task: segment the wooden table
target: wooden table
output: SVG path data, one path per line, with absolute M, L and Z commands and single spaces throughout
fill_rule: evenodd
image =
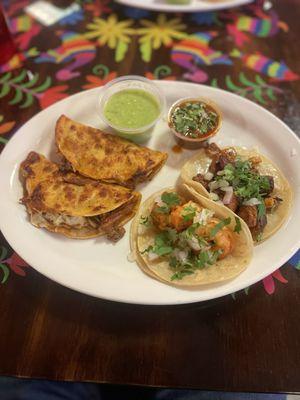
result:
M 196 388 L 210 390 L 245 391 L 300 391 L 300 335 L 299 312 L 300 297 L 299 262 L 296 256 L 280 270 L 248 290 L 210 302 L 175 307 L 144 307 L 108 302 L 76 293 L 50 281 L 25 264 L 13 251 L 2 236 L 0 242 L 8 254 L 2 254 L 1 271 L 4 283 L 0 287 L 0 374 L 53 379 Z M 13 62 L 20 66 L 7 75 L 13 63 L 2 67 L 1 85 L 0 139 L 3 147 L 15 130 L 41 109 L 70 94 L 101 84 L 118 75 L 133 73 L 161 79 L 191 80 L 221 87 L 249 97 L 275 113 L 299 133 L 300 101 L 299 64 L 300 4 L 297 0 L 275 1 L 271 9 L 263 11 L 259 5 L 224 12 L 188 15 L 163 15 L 125 8 L 107 1 L 80 1 L 81 9 L 62 23 L 46 27 L 26 16 L 24 8 L 28 0 L 5 3 L 17 43 L 22 50 L 19 59 Z M 122 38 L 105 43 L 106 28 L 101 32 L 101 26 L 108 20 L 112 24 L 124 19 Z M 189 36 L 183 44 L 191 56 L 191 66 L 178 65 L 181 56 L 175 60 L 178 42 L 198 31 L 198 36 Z M 168 32 L 163 36 L 164 42 L 150 40 L 155 33 L 153 23 L 173 28 L 173 42 L 169 41 Z M 190 45 L 195 42 L 199 49 L 197 62 L 207 64 L 195 66 L 196 54 Z M 285 61 L 287 67 L 280 68 L 266 58 Z M 260 58 L 248 55 L 260 52 Z M 31 86 L 23 86 L 31 78 Z

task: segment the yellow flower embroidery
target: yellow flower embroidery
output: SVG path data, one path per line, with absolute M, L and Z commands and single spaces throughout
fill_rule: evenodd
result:
M 186 33 L 182 32 L 186 27 L 186 25 L 182 23 L 179 18 L 174 18 L 168 20 L 165 14 L 159 14 L 157 18 L 156 23 L 148 20 L 141 20 L 141 24 L 144 28 L 137 29 L 137 33 L 142 36 L 139 40 L 140 44 L 140 48 L 142 55 L 143 61 L 149 62 L 151 58 L 152 53 L 152 49 L 158 49 L 163 45 L 167 47 L 171 46 L 173 39 L 181 39 L 185 37 Z
M 97 38 L 98 43 L 102 46 L 106 45 L 110 48 L 115 50 L 115 57 L 117 62 L 122 61 L 125 55 L 128 48 L 128 44 L 132 41 L 131 40 L 130 36 L 135 33 L 134 29 L 130 28 L 133 23 L 133 20 L 118 21 L 116 14 L 111 14 L 107 19 L 99 18 L 95 18 L 93 23 L 88 24 L 87 27 L 92 32 L 88 32 L 84 35 L 86 38 L 93 39 Z

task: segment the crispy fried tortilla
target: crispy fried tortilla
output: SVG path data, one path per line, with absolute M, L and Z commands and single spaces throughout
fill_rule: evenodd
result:
M 274 187 L 271 196 L 276 199 L 280 199 L 278 207 L 274 209 L 274 211 L 266 213 L 266 224 L 261 233 L 258 241 L 254 240 L 256 245 L 267 239 L 279 229 L 288 217 L 292 205 L 293 197 L 293 193 L 290 185 L 288 181 L 277 166 L 274 163 L 254 149 L 246 149 L 239 147 L 233 147 L 237 154 L 241 160 L 247 160 L 258 157 L 262 160 L 255 166 L 259 174 L 263 176 L 273 177 Z M 183 167 L 181 171 L 181 177 L 184 183 L 192 187 L 203 196 L 210 197 L 210 193 L 201 183 L 194 180 L 193 179 L 197 174 L 204 175 L 208 172 L 213 159 L 207 155 L 205 149 L 201 149 L 200 152 L 190 159 Z M 231 149 L 232 148 L 226 148 L 222 150 Z M 229 210 L 232 214 L 234 213 L 230 210 Z
M 31 152 L 20 167 L 21 174 L 25 180 L 25 194 L 22 201 L 26 206 L 32 224 L 38 227 L 43 227 L 53 232 L 60 233 L 69 237 L 82 239 L 105 235 L 112 240 L 117 240 L 123 236 L 124 230 L 123 225 L 135 215 L 139 205 L 141 195 L 121 186 L 98 182 L 72 173 L 63 173 L 59 171 L 57 165 L 47 160 L 44 156 Z
M 114 135 L 105 133 L 100 130 L 90 127 L 74 121 L 63 115 L 57 120 L 55 135 L 58 149 L 72 169 L 85 176 L 98 180 L 110 183 L 114 183 L 133 188 L 139 183 L 149 180 L 157 173 L 164 164 L 167 158 L 167 154 L 144 147 L 139 146 L 131 142 Z
M 184 288 L 196 288 L 202 285 L 211 284 L 225 281 L 233 278 L 240 274 L 248 265 L 252 257 L 253 245 L 251 234 L 246 224 L 238 217 L 232 215 L 227 208 L 220 206 L 214 202 L 200 195 L 193 188 L 183 185 L 179 188 L 170 188 L 162 190 L 154 194 L 143 203 L 131 226 L 131 249 L 137 263 L 142 270 L 151 277 L 168 284 Z M 234 236 L 235 246 L 231 254 L 222 259 L 217 260 L 213 265 L 208 265 L 203 268 L 197 270 L 192 274 L 183 276 L 182 279 L 174 280 L 174 269 L 169 265 L 169 261 L 163 257 L 159 257 L 153 260 L 145 250 L 148 246 L 153 244 L 155 236 L 158 231 L 156 226 L 151 225 L 144 227 L 143 222 L 149 217 L 158 197 L 166 192 L 179 192 L 182 198 L 186 201 L 190 200 L 198 204 L 199 206 L 214 212 L 214 216 L 221 220 L 230 217 L 230 222 L 228 226 Z M 239 233 L 233 232 L 236 226 L 238 220 L 240 224 Z

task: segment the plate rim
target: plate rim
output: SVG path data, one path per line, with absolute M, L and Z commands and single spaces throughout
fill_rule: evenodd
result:
M 116 0 L 116 2 L 122 5 L 134 8 L 137 8 L 150 11 L 159 12 L 176 13 L 181 12 L 190 14 L 194 12 L 206 12 L 215 11 L 243 6 L 251 3 L 255 0 L 236 0 L 222 1 L 215 3 L 211 3 L 211 6 L 204 8 L 200 6 L 201 5 L 191 8 L 192 7 L 187 8 L 185 5 L 181 6 L 176 4 L 172 5 L 170 4 L 154 5 L 150 7 L 137 0 Z
M 23 259 L 34 269 L 49 279 L 69 289 L 94 297 L 106 300 L 130 304 L 147 305 L 156 306 L 189 304 L 211 300 L 219 298 L 243 289 L 258 282 L 284 264 L 300 247 L 300 236 L 297 243 L 295 240 L 294 245 L 289 248 L 289 251 L 284 254 L 277 262 L 273 264 L 272 271 L 267 273 L 263 272 L 252 279 L 248 279 L 247 284 L 234 284 L 227 288 L 222 293 L 202 299 L 184 300 L 185 299 L 166 301 L 162 302 L 158 301 L 149 302 L 145 301 L 133 301 L 125 300 L 121 297 L 114 294 L 110 297 L 102 296 L 96 293 L 86 290 L 75 285 L 68 284 L 59 279 L 58 280 L 49 273 L 40 270 L 34 261 L 29 261 L 28 257 Z M 236 98 L 240 101 L 250 104 L 262 112 L 267 114 L 274 119 L 291 134 L 298 143 L 300 150 L 300 138 L 281 120 L 275 115 L 265 108 L 250 100 L 242 97 L 234 93 L 229 92 L 223 89 L 215 88 L 205 85 L 182 81 L 172 81 L 154 80 L 159 85 L 167 86 L 171 84 L 181 84 L 199 88 L 203 87 L 216 93 L 220 92 L 224 95 Z M 65 99 L 60 100 L 49 107 L 36 113 L 17 130 L 4 148 L 0 155 L 0 166 L 5 159 L 6 153 L 10 150 L 21 131 L 35 118 L 41 113 L 45 113 L 53 106 L 57 106 L 60 102 L 64 102 L 68 99 L 81 96 L 93 92 L 100 91 L 102 86 L 78 92 L 69 96 Z M 22 251 L 18 252 L 20 246 L 12 245 L 13 241 L 7 237 L 5 228 L 0 220 L 0 229 L 3 235 L 13 250 L 17 252 L 22 258 Z

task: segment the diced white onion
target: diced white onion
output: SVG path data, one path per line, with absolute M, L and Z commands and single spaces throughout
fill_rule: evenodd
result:
M 175 249 L 173 253 L 174 255 L 177 259 L 179 261 L 182 263 L 183 263 L 187 261 L 188 253 L 188 252 L 183 250 Z
M 211 200 L 216 201 L 220 200 L 219 199 L 219 197 L 215 192 L 214 194 L 213 192 L 209 194 Z
M 149 251 L 148 255 L 148 259 L 151 261 L 153 261 L 159 258 L 159 257 L 156 253 Z
M 207 181 L 211 181 L 214 175 L 212 172 L 206 172 L 204 175 L 204 179 Z
M 227 191 L 232 192 L 233 191 L 233 187 L 231 186 L 228 186 L 220 188 L 222 191 L 227 192 Z
M 225 174 L 225 171 L 223 170 L 220 171 L 219 172 L 218 170 L 217 175 L 221 176 Z
M 212 218 L 214 214 L 214 212 L 208 209 L 204 208 L 199 212 L 197 212 L 193 220 L 193 224 L 194 223 L 206 224 L 208 219 Z
M 224 180 L 221 180 L 217 183 L 219 183 L 219 187 L 222 188 L 229 186 L 229 185 L 228 181 Z
M 217 181 L 213 181 L 208 184 L 209 187 L 211 191 L 213 191 L 219 188 L 223 188 L 229 186 L 229 185 L 228 181 L 222 179 L 222 180 Z
M 196 250 L 196 251 L 200 250 L 200 246 L 198 241 L 196 237 L 192 236 L 191 238 L 187 240 L 187 242 L 191 249 Z
M 157 206 L 161 206 L 160 207 L 164 205 L 165 203 L 162 201 L 161 196 L 159 196 L 155 198 L 155 202 L 159 205 Z
M 233 195 L 233 188 L 231 185 L 226 192 L 223 198 L 223 203 L 226 205 L 230 203 L 232 199 Z M 229 189 L 230 187 L 231 189 L 230 191 Z
M 217 181 L 213 181 L 208 184 L 208 185 L 211 191 L 213 191 L 218 188 L 219 188 L 219 185 Z
M 261 201 L 256 198 L 252 198 L 242 203 L 245 205 L 253 206 L 256 205 L 261 204 Z

